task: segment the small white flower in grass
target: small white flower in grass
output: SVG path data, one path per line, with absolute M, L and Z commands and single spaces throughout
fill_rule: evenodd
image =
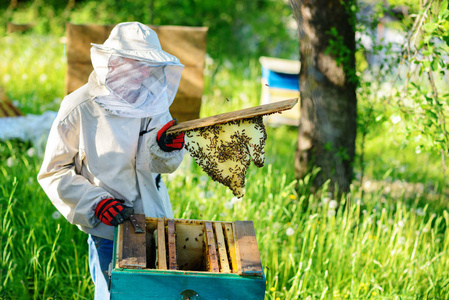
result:
M 405 226 L 405 222 L 401 220 L 399 221 L 398 222 L 398 226 L 402 228 Z
M 329 203 L 329 208 L 332 209 L 336 209 L 338 205 L 338 202 L 335 200 L 330 200 Z
M 436 244 L 437 243 L 440 243 L 442 241 L 440 240 L 442 239 L 439 238 L 435 239 Z
M 201 191 L 198 196 L 200 196 L 198 197 L 202 199 L 205 198 L 206 193 L 203 191 Z
M 61 217 L 61 213 L 58 211 L 54 211 L 52 214 L 52 218 L 55 219 L 55 220 L 60 218 Z
M 39 78 L 39 79 L 41 82 L 45 82 L 47 79 L 47 75 L 45 74 L 41 74 Z
M 416 154 L 420 154 L 421 152 L 422 151 L 420 146 L 416 146 L 415 148 L 415 152 Z
M 420 216 L 424 216 L 425 214 L 424 210 L 422 208 L 418 208 L 416 211 L 416 214 Z
M 429 228 L 428 227 L 424 227 L 422 230 L 423 233 L 425 233 L 429 232 Z
M 35 148 L 32 147 L 27 150 L 27 154 L 30 158 L 31 157 L 35 156 L 36 152 Z
M 399 115 L 395 114 L 390 117 L 392 118 L 390 118 L 393 124 L 399 124 L 397 123 L 401 122 L 401 117 Z
M 242 199 L 244 198 L 233 197 L 231 200 L 231 201 L 233 204 L 242 202 Z
M 364 182 L 363 186 L 365 189 L 369 189 L 371 186 L 371 181 L 368 180 Z
M 327 211 L 327 216 L 330 217 L 334 217 L 336 215 L 336 211 L 332 209 L 331 209 Z
M 225 208 L 230 210 L 231 209 L 232 209 L 234 204 L 233 203 L 232 201 L 228 201 L 230 202 L 226 202 L 224 205 Z
M 14 163 L 14 159 L 11 157 L 9 157 L 6 161 L 6 165 L 11 168 L 12 166 L 13 168 Z
M 198 207 L 199 211 L 203 211 L 207 208 L 206 207 L 205 205 L 201 205 Z
M 5 74 L 3 77 L 3 81 L 6 83 L 10 81 L 11 77 L 9 74 Z
M 400 245 L 404 245 L 406 242 L 406 238 L 404 237 L 399 237 L 398 242 Z
M 24 75 L 23 73 L 21 77 L 22 79 L 23 80 L 27 80 L 28 78 L 28 76 L 25 72 Z
M 292 236 L 295 232 L 295 230 L 293 228 L 289 227 L 286 229 L 286 235 L 288 236 Z
M 365 215 L 367 214 L 367 210 L 362 210 L 362 214 Z
M 227 215 L 227 213 L 226 212 L 222 212 L 221 214 L 220 212 L 220 217 L 226 217 Z
M 330 200 L 330 198 L 326 197 L 322 199 L 322 203 L 325 204 L 327 204 Z

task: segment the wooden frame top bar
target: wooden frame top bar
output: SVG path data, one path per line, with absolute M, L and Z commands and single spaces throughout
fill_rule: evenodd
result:
M 226 123 L 232 121 L 250 118 L 274 113 L 290 109 L 298 102 L 298 98 L 291 99 L 280 101 L 258 106 L 217 115 L 183 122 L 177 124 L 169 128 L 167 131 L 168 134 L 173 134 L 179 132 L 186 131 L 209 126 L 219 124 Z

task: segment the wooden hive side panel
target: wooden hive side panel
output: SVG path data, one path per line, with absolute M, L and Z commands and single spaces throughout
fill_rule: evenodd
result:
M 234 221 L 234 231 L 237 255 L 238 262 L 241 266 L 240 275 L 245 276 L 263 276 L 263 271 L 259 252 L 256 238 L 254 226 L 252 221 Z
M 120 268 L 124 268 L 133 269 L 139 268 L 141 269 L 146 268 L 146 235 L 143 233 L 136 233 L 133 226 L 129 220 L 128 220 L 123 223 L 119 226 L 122 226 L 122 241 L 120 254 L 121 256 L 118 264 Z M 142 214 L 136 214 L 135 216 L 137 220 L 141 225 L 145 224 L 145 216 Z

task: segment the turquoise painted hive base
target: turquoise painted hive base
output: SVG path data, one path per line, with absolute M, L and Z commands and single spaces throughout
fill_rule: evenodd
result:
M 188 294 L 188 290 L 194 291 L 199 296 L 191 296 L 191 299 L 214 299 L 218 300 L 231 299 L 264 299 L 265 289 L 265 277 L 245 277 L 234 274 L 221 274 L 215 275 L 190 272 L 169 271 L 147 270 L 135 270 L 117 269 L 112 271 L 111 278 L 111 300 L 125 300 L 162 299 L 187 299 L 181 294 Z
M 112 300 L 175 299 L 209 299 L 213 300 L 236 299 L 264 299 L 266 284 L 266 280 L 260 259 L 253 223 L 249 221 L 226 222 L 155 218 L 147 218 L 143 215 L 135 215 L 140 226 L 145 229 L 145 233 L 136 233 L 131 222 L 127 221 L 118 227 L 115 234 L 113 262 L 110 274 L 110 294 Z

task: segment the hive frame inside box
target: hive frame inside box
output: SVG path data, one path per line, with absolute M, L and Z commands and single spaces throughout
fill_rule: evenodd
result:
M 146 228 L 146 234 L 136 234 L 130 222 L 126 222 L 117 228 L 114 246 L 114 256 L 110 287 L 111 299 L 153 299 L 220 299 L 264 299 L 266 280 L 263 271 L 252 221 L 219 222 L 192 220 L 156 218 L 146 218 L 142 215 L 135 215 L 141 223 L 145 222 Z M 187 297 L 188 293 L 192 293 L 198 297 Z M 166 260 L 158 259 L 165 256 Z

